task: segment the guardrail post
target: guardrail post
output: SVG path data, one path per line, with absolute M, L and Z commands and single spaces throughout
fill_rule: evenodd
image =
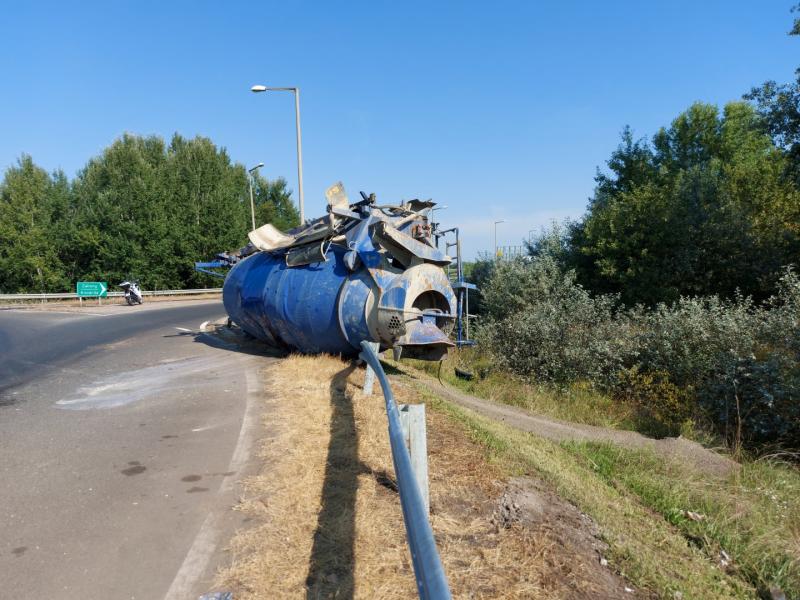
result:
M 451 594 L 438 552 L 429 518 L 411 461 L 410 454 L 405 441 L 398 408 L 387 377 L 382 367 L 377 354 L 368 341 L 361 341 L 362 350 L 361 357 L 372 367 L 380 383 L 384 396 L 388 425 L 389 439 L 407 538 L 420 600 L 451 600 Z
M 367 363 L 363 391 L 364 396 L 371 396 L 373 391 L 373 387 L 375 379 L 375 373 L 371 366 Z M 379 344 L 376 342 L 368 342 L 373 351 L 377 354 L 379 350 Z
M 425 409 L 425 404 L 403 404 L 399 407 L 400 420 L 406 444 L 409 450 L 411 465 L 423 499 L 426 513 L 430 514 L 429 482 L 428 477 L 427 444 Z

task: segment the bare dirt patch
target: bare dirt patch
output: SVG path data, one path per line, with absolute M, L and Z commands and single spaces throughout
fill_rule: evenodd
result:
M 238 534 L 231 544 L 233 563 L 219 574 L 218 586 L 233 590 L 236 598 L 411 598 L 416 593 L 391 460 L 382 395 L 364 397 L 360 390 L 365 371 L 335 358 L 293 356 L 273 364 L 265 373 L 275 394 L 266 400 L 265 424 L 270 433 L 260 452 L 265 464 L 262 474 L 248 480 L 245 497 L 238 509 L 246 512 L 256 526 Z M 625 590 L 627 583 L 601 563 L 604 546 L 592 521 L 534 477 L 508 481 L 499 467 L 487 461 L 485 448 L 469 440 L 462 426 L 441 412 L 427 411 L 432 525 L 455 598 L 589 598 L 636 597 Z M 399 402 L 412 403 L 420 401 L 418 391 L 405 386 L 395 390 Z

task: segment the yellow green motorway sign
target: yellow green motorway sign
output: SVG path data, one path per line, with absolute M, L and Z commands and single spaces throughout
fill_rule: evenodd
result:
M 77 282 L 77 295 L 81 297 L 94 297 L 103 298 L 107 297 L 108 286 L 107 282 Z

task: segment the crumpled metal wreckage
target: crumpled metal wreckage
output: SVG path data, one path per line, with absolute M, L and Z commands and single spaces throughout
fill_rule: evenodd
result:
M 198 263 L 198 267 L 232 265 L 223 286 L 223 301 L 230 319 L 247 333 L 271 345 L 305 353 L 327 353 L 353 356 L 359 353 L 361 340 L 377 342 L 382 350 L 393 347 L 396 356 L 441 360 L 454 344 L 449 338 L 458 312 L 458 302 L 445 268 L 453 260 L 436 247 L 429 217 L 435 202 L 414 200 L 395 205 L 379 205 L 374 195 L 361 194 L 361 200 L 350 204 L 342 183 L 337 183 L 326 190 L 327 214 L 286 232 L 267 224 L 249 233 L 250 243 L 238 252 L 219 254 L 217 263 Z

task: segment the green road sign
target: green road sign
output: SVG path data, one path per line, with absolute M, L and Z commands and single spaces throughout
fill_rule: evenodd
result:
M 108 286 L 107 282 L 77 282 L 77 294 L 81 297 L 94 297 L 103 298 L 107 297 L 107 292 Z

